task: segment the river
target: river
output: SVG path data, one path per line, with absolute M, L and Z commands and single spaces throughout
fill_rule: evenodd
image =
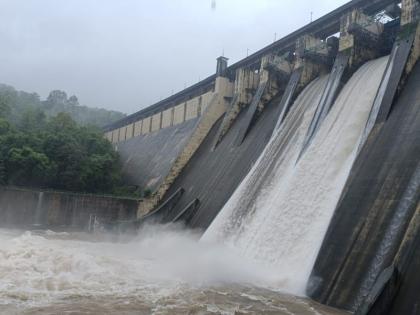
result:
M 187 314 L 344 314 L 304 298 L 282 293 L 281 281 L 275 277 L 275 271 L 268 266 L 257 265 L 240 257 L 231 249 L 215 244 L 199 242 L 199 234 L 172 226 L 152 226 L 145 228 L 136 235 L 120 235 L 101 233 L 92 234 L 43 230 L 28 231 L 7 229 L 0 229 L 0 314 Z

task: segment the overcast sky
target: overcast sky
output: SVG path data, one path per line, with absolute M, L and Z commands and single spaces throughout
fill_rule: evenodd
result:
M 217 58 L 223 51 L 230 64 L 246 57 L 248 48 L 250 54 L 273 42 L 276 33 L 278 39 L 308 23 L 312 12 L 314 20 L 343 4 L 348 0 L 136 0 L 0 0 L 0 82 L 15 86 L 19 90 L 38 93 L 44 99 L 52 89 L 60 89 L 77 96 L 82 104 L 93 107 L 101 107 L 131 113 L 148 106 L 214 73 Z

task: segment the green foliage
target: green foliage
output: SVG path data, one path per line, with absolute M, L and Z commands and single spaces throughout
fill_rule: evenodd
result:
M 10 113 L 9 100 L 7 95 L 1 95 L 0 93 L 0 117 L 6 117 Z
M 45 126 L 47 118 L 45 112 L 38 108 L 29 108 L 25 110 L 24 110 L 20 118 L 17 122 L 18 127 L 22 130 L 26 131 L 27 132 L 36 132 L 42 130 Z
M 143 197 L 145 198 L 149 198 L 151 196 L 152 192 L 150 189 L 146 188 L 143 192 Z
M 55 175 L 55 164 L 43 153 L 37 152 L 29 147 L 25 146 L 22 148 L 14 148 L 10 149 L 6 158 L 6 168 L 9 174 L 8 183 L 15 185 L 43 186 L 48 183 L 48 179 Z
M 0 135 L 2 135 L 6 133 L 10 130 L 10 126 L 9 122 L 5 119 L 0 117 Z
M 80 125 L 76 123 L 70 114 L 61 112 L 54 116 L 48 117 L 41 108 L 34 106 L 30 107 L 18 105 L 39 100 L 36 95 L 26 94 L 23 101 L 15 92 L 9 90 L 2 94 L 0 89 L 0 184 L 19 185 L 23 186 L 38 187 L 79 192 L 109 194 L 124 194 L 135 196 L 135 192 L 121 184 L 121 169 L 118 155 L 113 148 L 111 143 L 103 137 L 101 130 L 97 127 L 89 125 Z M 64 92 L 54 91 L 47 100 L 55 108 L 58 103 L 65 104 L 69 101 L 76 104 L 77 98 L 73 97 L 67 98 Z M 16 111 L 16 107 L 21 109 L 20 115 Z
M 68 98 L 66 93 L 63 91 L 55 90 L 51 91 L 47 99 L 43 104 L 46 109 L 47 114 L 54 116 L 62 112 L 67 113 L 78 123 L 84 125 L 90 124 L 102 127 L 126 116 L 119 112 L 95 108 L 90 108 L 80 105 L 77 97 L 73 95 Z

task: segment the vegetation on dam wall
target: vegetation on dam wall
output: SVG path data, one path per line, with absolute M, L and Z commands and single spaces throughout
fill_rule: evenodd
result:
M 108 140 L 104 139 L 99 127 L 79 125 L 66 113 L 59 113 L 55 116 L 49 117 L 40 109 L 24 111 L 17 116 L 15 105 L 11 99 L 0 93 L 0 184 L 21 186 L 38 187 L 77 192 L 109 194 L 126 194 L 135 195 L 135 191 L 130 191 L 130 188 L 123 185 L 121 179 L 121 169 L 119 161 L 119 157 Z

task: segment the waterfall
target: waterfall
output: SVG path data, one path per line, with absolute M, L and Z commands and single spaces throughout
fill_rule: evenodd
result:
M 387 56 L 367 63 L 356 72 L 342 90 L 327 116 L 301 158 L 296 162 L 311 120 L 326 82 L 325 78 L 318 80 L 307 87 L 295 102 L 281 129 L 275 133 L 258 161 L 203 236 L 202 241 L 218 241 L 234 247 L 246 256 L 275 267 L 278 273 L 272 276 L 278 280 L 280 289 L 296 294 L 304 294 L 307 281 L 332 215 L 339 199 L 357 152 L 365 126 L 387 62 Z
M 276 174 L 283 173 L 294 165 L 300 151 L 306 133 L 316 109 L 316 106 L 319 102 L 321 95 L 329 78 L 325 76 L 322 78 L 316 79 L 306 87 L 296 100 L 292 106 L 289 113 L 280 128 L 275 132 L 268 144 L 253 168 L 248 174 L 212 224 L 208 229 L 202 239 L 205 240 L 215 240 L 219 241 L 224 240 L 241 227 L 242 219 L 251 212 L 256 211 L 256 203 L 254 202 L 261 194 L 267 183 L 277 179 Z M 272 171 L 276 168 L 276 172 Z
M 35 211 L 34 226 L 39 226 L 43 225 L 43 205 L 42 207 L 43 202 L 44 192 L 41 191 L 40 193 L 39 191 L 37 205 Z

